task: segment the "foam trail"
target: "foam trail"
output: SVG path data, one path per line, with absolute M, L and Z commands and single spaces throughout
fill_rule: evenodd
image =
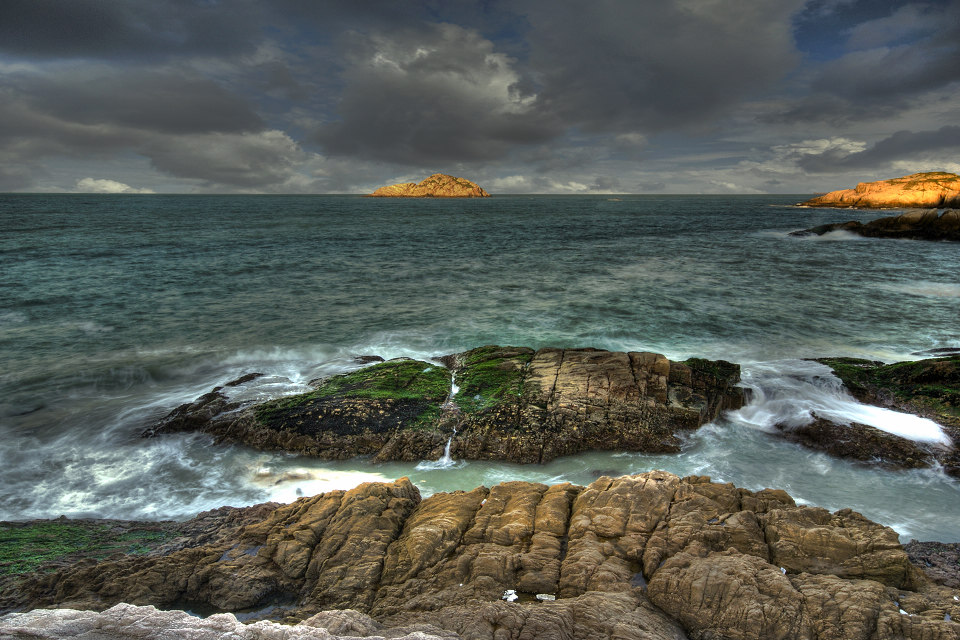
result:
M 415 468 L 418 470 L 424 470 L 445 469 L 461 465 L 451 457 L 451 449 L 453 437 L 457 434 L 456 426 L 454 426 L 452 435 L 449 437 L 444 449 L 443 455 L 437 461 L 421 461 Z M 443 406 L 444 410 L 455 412 L 459 410 L 454 400 L 460 388 L 456 383 L 456 375 L 453 371 L 451 374 L 451 387 L 446 401 Z
M 816 415 L 840 424 L 861 423 L 910 440 L 951 445 L 951 440 L 935 422 L 925 418 L 860 403 L 851 396 L 828 367 L 817 362 L 802 360 L 786 360 L 773 362 L 743 365 L 743 385 L 752 391 L 751 402 L 745 407 L 728 415 L 730 419 L 764 430 L 772 430 L 778 425 L 797 427 L 811 423 Z

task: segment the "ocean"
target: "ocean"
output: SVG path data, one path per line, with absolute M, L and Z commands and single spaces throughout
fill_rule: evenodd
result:
M 220 505 L 240 506 L 407 476 L 427 494 L 516 479 L 587 484 L 598 476 L 664 469 L 680 475 L 699 474 L 752 489 L 783 488 L 804 504 L 853 509 L 898 531 L 903 539 L 960 541 L 960 484 L 937 469 L 896 471 L 839 460 L 781 440 L 770 433 L 777 421 L 804 421 L 812 409 L 898 431 L 910 437 L 930 437 L 931 422 L 857 405 L 823 367 L 804 358 L 853 355 L 887 362 L 923 357 L 935 349 L 960 347 L 960 251 L 957 244 L 865 239 L 841 233 L 811 238 L 791 237 L 788 232 L 828 222 L 877 218 L 877 212 L 792 207 L 805 196 L 508 196 L 465 200 L 402 200 L 339 196 L 4 195 L 0 203 L 0 520 L 65 516 L 177 520 Z M 191 433 L 144 440 L 140 433 L 179 404 L 250 371 L 266 374 L 247 395 L 264 398 L 304 391 L 309 380 L 355 368 L 358 354 L 426 359 L 487 344 L 657 351 L 675 360 L 695 356 L 739 362 L 752 404 L 691 434 L 678 455 L 594 452 L 533 466 L 467 461 L 374 464 L 366 459 L 332 462 L 215 444 L 207 436 Z

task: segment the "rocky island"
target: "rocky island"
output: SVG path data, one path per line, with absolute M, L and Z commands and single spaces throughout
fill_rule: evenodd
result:
M 913 174 L 898 178 L 858 184 L 855 188 L 834 191 L 800 203 L 800 206 L 816 207 L 865 208 L 943 208 L 960 207 L 960 175 L 944 172 L 929 172 Z
M 699 476 L 679 477 L 659 470 L 633 476 L 601 477 L 588 486 L 513 482 L 421 498 L 420 491 L 405 478 L 302 498 L 291 504 L 218 509 L 183 523 L 152 523 L 168 537 L 96 560 L 98 549 L 77 548 L 29 571 L 0 577 L 0 612 L 36 610 L 0 616 L 0 638 L 137 637 L 246 638 L 271 639 L 355 637 L 482 640 L 532 638 L 649 640 L 806 638 L 820 640 L 875 639 L 958 640 L 960 633 L 960 589 L 948 585 L 958 572 L 955 564 L 946 576 L 913 563 L 894 531 L 846 508 L 837 512 L 797 505 L 785 491 L 751 491 Z M 32 529 L 78 528 L 81 522 L 58 520 L 0 525 L 27 538 Z M 201 620 L 180 611 L 157 611 L 154 607 L 217 614 Z M 110 529 L 109 520 L 87 525 Z
M 372 192 L 368 197 L 490 197 L 489 193 L 475 183 L 469 180 L 444 174 L 438 173 L 430 176 L 419 183 L 402 183 L 381 187 Z
M 675 453 L 681 445 L 680 435 L 717 418 L 723 410 L 740 408 L 744 400 L 738 364 L 700 359 L 672 362 L 660 354 L 645 352 L 614 352 L 598 350 L 490 346 L 443 357 L 434 362 L 400 359 L 369 365 L 353 372 L 313 382 L 314 391 L 245 407 L 230 402 L 230 388 L 219 388 L 173 411 L 145 434 L 151 436 L 180 431 L 202 431 L 213 435 L 221 442 L 239 442 L 256 448 L 287 451 L 334 460 L 372 454 L 375 461 L 439 459 L 444 452 L 461 459 L 542 463 L 560 456 L 596 449 Z M 234 387 L 255 379 L 255 375 L 233 382 Z

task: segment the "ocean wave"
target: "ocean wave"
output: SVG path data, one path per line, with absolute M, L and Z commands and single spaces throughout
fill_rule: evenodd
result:
M 743 366 L 742 384 L 751 391 L 751 400 L 745 407 L 728 415 L 730 419 L 767 431 L 772 431 L 779 425 L 789 428 L 812 424 L 815 415 L 839 424 L 861 423 L 913 441 L 952 444 L 939 425 L 929 419 L 860 403 L 847 392 L 842 383 L 825 364 L 804 360 L 786 360 L 777 362 L 752 364 Z

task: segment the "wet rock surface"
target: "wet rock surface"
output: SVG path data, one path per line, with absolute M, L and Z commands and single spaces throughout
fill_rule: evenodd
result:
M 801 203 L 801 206 L 820 207 L 895 208 L 931 208 L 960 207 L 960 175 L 944 172 L 929 172 L 913 174 L 898 178 L 858 184 L 855 188 L 830 192 Z
M 83 562 L 25 575 L 15 587 L 0 591 L 0 606 L 7 611 L 49 606 L 103 610 L 122 602 L 166 608 L 239 612 L 246 617 L 322 623 L 333 634 L 392 637 L 415 630 L 445 637 L 478 638 L 852 638 L 960 639 L 960 591 L 929 577 L 912 562 L 893 531 L 856 513 L 799 506 L 782 490 L 751 491 L 697 476 L 680 478 L 662 471 L 617 478 L 601 477 L 587 487 L 514 482 L 422 498 L 405 477 L 393 483 L 368 483 L 347 491 L 333 491 L 267 510 L 263 517 L 206 542 L 155 555 Z M 514 602 L 502 599 L 508 589 L 520 596 Z M 10 626 L 20 618 L 5 617 L 0 624 Z M 555 600 L 538 601 L 536 594 L 553 595 Z
M 791 235 L 800 236 L 823 235 L 830 232 L 843 231 L 870 238 L 894 238 L 941 241 L 960 241 L 960 211 L 951 209 L 940 213 L 935 209 L 923 211 L 912 211 L 896 216 L 881 218 L 864 223 L 853 221 L 826 224 L 804 230 L 792 232 Z
M 941 426 L 951 443 L 916 442 L 863 424 L 839 424 L 816 414 L 810 424 L 798 427 L 778 427 L 784 437 L 799 443 L 840 457 L 893 468 L 920 468 L 941 465 L 945 472 L 955 477 L 960 477 L 960 452 L 956 446 L 960 441 L 960 356 L 950 356 L 890 364 L 853 358 L 824 358 L 816 360 L 830 367 L 851 394 L 860 402 L 929 418 Z
M 464 459 L 487 459 L 542 463 L 560 456 L 595 449 L 671 452 L 679 450 L 679 434 L 694 429 L 743 404 L 743 391 L 737 386 L 740 366 L 726 362 L 695 359 L 673 363 L 660 354 L 640 352 L 613 352 L 594 349 L 561 349 L 488 346 L 444 357 L 433 363 L 411 360 L 392 360 L 318 382 L 316 391 L 243 408 L 233 405 L 219 389 L 175 410 L 144 435 L 197 430 L 210 433 L 220 441 L 336 459 L 370 453 L 377 460 L 418 460 L 441 457 L 449 440 L 451 455 Z M 460 392 L 450 398 L 452 375 Z

